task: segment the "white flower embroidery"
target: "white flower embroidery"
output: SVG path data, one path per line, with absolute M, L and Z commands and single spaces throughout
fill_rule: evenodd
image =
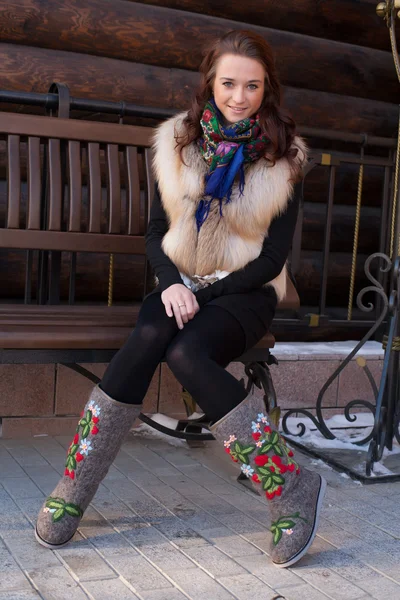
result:
M 250 465 L 244 464 L 242 464 L 241 469 L 242 471 L 247 477 L 251 477 L 254 473 L 254 469 L 252 469 Z
M 86 439 L 81 441 L 80 448 L 81 453 L 86 455 L 87 456 L 89 452 L 90 451 L 94 448 L 91 447 L 91 443 L 90 439 L 88 442 Z
M 97 405 L 92 404 L 94 403 L 90 403 L 88 407 L 88 408 L 92 413 L 93 416 L 98 417 L 101 411 L 101 408 Z
M 259 440 L 256 444 L 257 447 L 260 447 L 264 444 L 265 440 Z
M 293 529 L 286 529 L 282 531 L 284 532 L 284 533 L 288 535 L 292 535 L 293 533 Z
M 46 513 L 50 512 L 50 509 L 47 507 L 46 506 L 43 510 L 44 513 Z
M 260 429 L 260 423 L 252 422 L 252 431 L 254 432 L 258 432 Z

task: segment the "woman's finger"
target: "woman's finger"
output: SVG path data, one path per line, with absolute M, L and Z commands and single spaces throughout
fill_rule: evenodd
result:
M 183 329 L 183 322 L 180 307 L 178 306 L 178 302 L 174 302 L 173 304 L 172 302 L 172 306 L 176 321 L 177 324 L 179 329 Z
M 165 300 L 164 304 L 167 316 L 169 317 L 173 317 L 174 315 L 172 308 L 171 302 L 169 300 Z
M 185 306 L 180 308 L 184 309 L 189 320 L 193 319 L 195 315 L 195 310 L 193 304 L 193 298 L 189 296 L 185 299 Z
M 186 324 L 189 320 L 188 314 L 188 310 L 186 304 L 181 301 L 183 300 L 179 301 L 178 302 L 178 307 L 179 307 L 183 323 L 185 323 Z

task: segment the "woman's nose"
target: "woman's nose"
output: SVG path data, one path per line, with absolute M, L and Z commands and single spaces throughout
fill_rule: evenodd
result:
M 232 97 L 236 104 L 241 104 L 244 102 L 245 98 L 244 92 L 243 88 L 239 87 L 236 87 L 233 93 Z

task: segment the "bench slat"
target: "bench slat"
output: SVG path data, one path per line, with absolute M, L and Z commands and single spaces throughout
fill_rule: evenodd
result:
M 128 145 L 125 152 L 128 187 L 127 191 L 128 207 L 128 235 L 138 235 L 141 233 L 140 226 L 140 183 L 139 178 L 138 155 L 137 148 Z
M 61 166 L 60 143 L 60 139 L 50 139 L 48 144 L 49 162 L 49 182 L 50 186 L 49 195 L 49 211 L 48 228 L 52 231 L 60 231 L 61 229 L 62 198 L 61 179 Z
M 24 136 L 35 136 L 43 138 L 54 138 L 92 142 L 108 143 L 124 145 L 134 145 L 146 147 L 150 146 L 154 131 L 151 127 L 136 126 L 99 122 L 57 118 L 51 118 L 44 116 L 36 116 L 5 112 L 0 112 L 0 131 L 5 134 L 14 134 Z
M 89 181 L 89 233 L 100 233 L 101 229 L 101 201 L 102 197 L 101 188 L 101 178 L 100 155 L 100 147 L 99 143 L 89 143 L 88 146 Z
M 69 141 L 68 146 L 69 172 L 70 200 L 69 213 L 69 222 L 68 227 L 69 231 L 79 232 L 81 228 L 82 187 L 80 142 L 75 141 Z
M 8 138 L 8 194 L 7 217 L 7 227 L 16 229 L 19 227 L 20 211 L 20 205 L 21 183 L 20 179 L 21 175 L 20 170 L 20 137 L 17 135 L 10 135 Z
M 113 144 L 107 144 L 107 161 L 108 183 L 109 220 L 109 233 L 120 233 L 121 229 L 121 196 L 120 191 L 121 187 L 119 161 L 119 153 L 118 146 Z
M 33 249 L 78 252 L 119 253 L 145 255 L 145 241 L 143 236 L 110 235 L 106 234 L 86 233 L 46 231 L 18 230 L 0 229 L 1 248 L 14 249 Z
M 29 137 L 28 142 L 28 202 L 27 225 L 27 229 L 33 229 L 40 230 L 41 205 L 41 183 L 40 160 L 40 138 L 36 137 Z
M 155 179 L 152 167 L 152 163 L 154 154 L 151 148 L 146 148 L 144 152 L 145 158 L 145 166 L 147 187 L 146 202 L 147 202 L 146 211 L 146 227 L 147 229 L 147 224 L 150 217 L 150 210 L 154 195 L 155 187 Z

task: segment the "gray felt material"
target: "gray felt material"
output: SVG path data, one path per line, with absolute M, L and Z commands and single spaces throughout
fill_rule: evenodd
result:
M 271 557 L 276 566 L 289 566 L 301 558 L 311 544 L 316 532 L 316 523 L 324 492 L 324 482 L 318 474 L 298 466 L 293 450 L 289 447 L 279 433 L 275 425 L 270 422 L 263 399 L 250 394 L 244 401 L 219 421 L 212 426 L 211 430 L 217 441 L 224 445 L 226 453 L 236 462 L 246 476 L 250 478 L 255 489 L 260 493 L 268 508 L 271 520 Z
M 96 386 L 93 390 L 83 411 L 70 447 L 67 454 L 64 474 L 54 490 L 46 500 L 39 513 L 36 525 L 37 540 L 51 546 L 63 545 L 72 538 L 86 509 L 94 496 L 101 482 L 106 475 L 119 450 L 124 439 L 133 424 L 141 409 L 140 405 L 122 403 L 115 401 Z

